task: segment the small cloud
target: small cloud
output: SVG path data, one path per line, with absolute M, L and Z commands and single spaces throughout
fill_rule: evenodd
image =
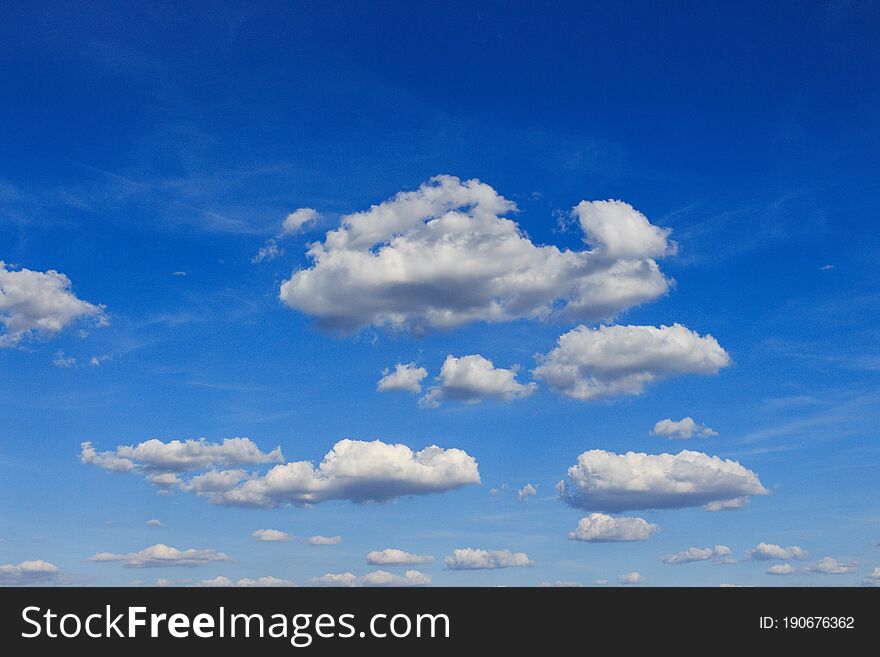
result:
M 298 233 L 303 230 L 305 226 L 316 221 L 320 216 L 314 208 L 300 208 L 287 215 L 282 224 L 280 236 L 286 236 Z
M 284 249 L 278 244 L 282 239 L 300 232 L 304 229 L 307 224 L 312 223 L 318 219 L 319 215 L 313 208 L 301 208 L 294 211 L 287 216 L 283 222 L 280 231 L 275 237 L 269 238 L 252 259 L 252 264 L 258 264 L 262 262 L 270 261 L 284 254 Z
M 276 542 L 287 541 L 292 538 L 288 533 L 274 529 L 259 529 L 251 533 L 251 537 L 255 540 L 263 542 Z
M 512 552 L 508 550 L 488 550 L 469 548 L 454 549 L 453 555 L 445 557 L 446 567 L 453 570 L 495 569 L 500 568 L 533 566 L 534 564 L 524 552 Z
M 521 488 L 517 490 L 517 498 L 519 502 L 526 502 L 530 497 L 535 495 L 537 491 L 535 486 L 527 482 L 527 484 Z
M 342 542 L 342 537 L 338 535 L 330 537 L 317 535 L 307 539 L 307 544 L 314 546 L 322 546 L 337 545 Z
M 758 544 L 755 548 L 747 552 L 747 556 L 754 560 L 802 560 L 807 558 L 808 552 L 799 546 L 791 546 L 785 547 L 775 544 L 762 543 Z
M 639 572 L 635 571 L 631 571 L 619 577 L 620 583 L 626 585 L 633 585 L 641 583 L 645 580 Z
M 179 277 L 185 277 L 188 275 L 187 272 L 183 271 L 174 271 L 176 272 L 172 272 L 172 276 Z
M 831 557 L 827 556 L 806 569 L 810 572 L 820 574 L 847 574 L 855 572 L 858 568 L 858 564 L 854 563 L 845 563 Z
M 779 576 L 786 575 L 791 575 L 796 573 L 796 569 L 788 563 L 783 564 L 777 564 L 769 568 L 766 572 L 766 574 L 771 575 L 775 575 Z
M 153 518 L 148 520 L 144 523 L 148 526 L 155 527 L 163 527 L 165 523 L 163 523 L 158 519 Z
M 651 432 L 652 435 L 664 436 L 671 439 L 681 439 L 685 440 L 695 437 L 707 437 L 718 436 L 717 432 L 705 425 L 700 424 L 690 417 L 685 417 L 678 421 L 674 421 L 668 418 L 657 422 Z
M 392 566 L 403 565 L 411 565 L 427 563 L 433 561 L 434 557 L 430 555 L 415 554 L 398 549 L 391 548 L 378 551 L 372 551 L 367 554 L 367 563 L 374 565 Z
M 702 561 L 712 561 L 716 563 L 731 563 L 730 556 L 733 553 L 729 547 L 722 545 L 716 545 L 713 547 L 708 547 L 704 548 L 692 547 L 686 550 L 664 556 L 661 560 L 664 564 L 674 565 Z
M 252 259 L 252 264 L 258 264 L 266 261 L 270 261 L 284 254 L 284 249 L 278 246 L 277 239 L 275 238 L 270 238 Z
M 100 552 L 90 557 L 88 561 L 103 563 L 112 562 L 119 562 L 128 568 L 163 567 L 193 567 L 219 561 L 228 561 L 232 560 L 225 554 L 211 549 L 192 549 L 182 550 L 162 544 L 157 544 L 136 552 L 122 553 Z
M 77 359 L 74 357 L 67 357 L 64 352 L 59 350 L 55 354 L 53 358 L 52 364 L 57 367 L 66 369 L 75 368 L 77 364 Z
M 609 584 L 609 580 L 605 579 L 597 579 L 592 582 L 594 586 L 605 586 Z
M 836 265 L 830 264 L 826 264 L 820 267 L 820 271 L 829 271 L 834 269 Z
M 577 588 L 583 586 L 581 583 L 572 581 L 562 581 L 558 580 L 551 582 L 541 582 L 539 586 L 543 588 Z
M 29 560 L 14 564 L 0 565 L 0 585 L 22 586 L 27 585 L 43 585 L 56 583 L 61 579 L 62 575 L 58 568 L 52 563 L 41 560 Z
M 383 372 L 383 378 L 380 379 L 377 385 L 377 390 L 381 393 L 395 391 L 403 391 L 415 393 L 420 393 L 422 389 L 421 381 L 429 374 L 425 368 L 416 366 L 414 362 L 409 363 L 397 363 L 393 371 L 386 368 Z
M 106 355 L 96 355 L 91 357 L 89 363 L 91 367 L 99 367 L 104 362 L 110 360 L 110 356 Z
M 510 487 L 508 483 L 504 483 L 499 486 L 491 488 L 489 492 L 490 496 L 496 497 L 507 491 Z

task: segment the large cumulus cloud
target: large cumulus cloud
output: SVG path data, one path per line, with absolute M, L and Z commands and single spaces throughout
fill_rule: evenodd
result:
M 499 322 L 525 318 L 544 318 L 554 315 L 588 323 L 611 318 L 623 310 L 666 294 L 671 283 L 661 272 L 655 259 L 675 251 L 665 230 L 651 224 L 644 215 L 622 201 L 582 202 L 573 210 L 589 248 L 572 250 L 534 243 L 509 216 L 516 212 L 516 205 L 483 182 L 445 175 L 434 177 L 415 191 L 403 192 L 367 210 L 342 217 L 341 224 L 309 247 L 310 267 L 294 272 L 280 287 L 280 299 L 290 307 L 312 316 L 324 327 L 345 331 L 374 326 L 416 331 L 450 328 L 474 321 Z
M 566 479 L 558 483 L 557 490 L 564 501 L 576 508 L 608 512 L 697 506 L 767 494 L 757 475 L 737 462 L 698 452 L 685 450 L 677 454 L 651 454 L 632 452 L 620 454 L 602 450 L 591 450 L 580 454 L 576 464 L 569 468 Z

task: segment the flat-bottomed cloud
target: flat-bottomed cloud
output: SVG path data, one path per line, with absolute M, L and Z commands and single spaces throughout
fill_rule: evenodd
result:
M 685 450 L 677 454 L 664 454 L 652 455 L 634 452 L 619 454 L 603 450 L 590 450 L 580 455 L 575 465 L 569 468 L 567 479 L 559 482 L 557 489 L 562 499 L 572 506 L 588 510 L 609 512 L 698 506 L 720 501 L 767 494 L 757 475 L 737 462 L 712 456 L 699 452 Z
M 612 318 L 623 310 L 664 295 L 671 283 L 661 272 L 655 259 L 674 252 L 674 245 L 667 240 L 667 230 L 652 225 L 640 212 L 620 201 L 583 202 L 575 209 L 585 240 L 593 248 L 577 251 L 535 244 L 508 215 L 516 212 L 515 204 L 484 183 L 441 174 L 413 191 L 402 193 L 368 210 L 343 216 L 339 227 L 328 232 L 323 241 L 311 244 L 307 253 L 312 266 L 295 272 L 279 288 L 283 303 L 316 318 L 323 327 L 349 332 L 370 326 L 416 331 L 453 328 L 474 321 L 495 322 L 560 316 L 571 320 L 589 322 Z

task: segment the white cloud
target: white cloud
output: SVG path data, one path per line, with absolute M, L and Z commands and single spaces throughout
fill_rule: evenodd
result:
M 701 548 L 693 547 L 683 551 L 666 555 L 660 560 L 665 564 L 675 565 L 701 561 L 711 561 L 729 563 L 728 558 L 733 554 L 729 547 L 722 545 L 716 545 L 712 547 Z
M 298 585 L 294 582 L 286 579 L 271 576 L 267 576 L 256 578 L 244 578 L 234 581 L 224 576 L 219 576 L 212 579 L 204 580 L 200 582 L 197 586 L 202 587 L 270 587 L 274 588 L 287 587 L 294 587 Z
M 147 520 L 145 524 L 148 526 L 155 527 L 162 527 L 165 525 L 158 519 L 153 518 L 155 519 L 151 519 Z
M 429 586 L 432 582 L 431 577 L 416 570 L 406 570 L 403 576 L 394 574 L 383 570 L 378 570 L 364 575 L 361 579 L 361 586 L 378 587 L 422 586 Z
M 269 238 L 252 259 L 252 263 L 257 264 L 267 261 L 271 261 L 285 253 L 284 248 L 280 246 L 279 242 L 286 237 L 300 232 L 308 224 L 316 221 L 319 216 L 315 210 L 310 208 L 300 208 L 289 214 L 282 223 L 280 231 L 275 237 Z
M 831 557 L 826 556 L 808 568 L 808 571 L 819 574 L 847 574 L 855 572 L 858 568 L 858 565 L 854 563 L 847 563 L 841 562 Z
M 770 567 L 766 572 L 766 574 L 773 575 L 790 575 L 796 573 L 796 569 L 786 562 L 785 564 L 777 564 Z
M 359 579 L 355 574 L 348 572 L 343 573 L 329 573 L 318 577 L 312 578 L 309 582 L 309 586 L 322 587 L 354 587 L 359 585 Z
M 730 357 L 712 335 L 702 336 L 680 324 L 669 326 L 604 325 L 597 328 L 580 326 L 560 336 L 554 349 L 540 359 L 539 365 L 533 370 L 533 376 L 570 398 L 585 401 L 621 395 L 640 395 L 648 383 L 675 376 L 688 374 L 711 375 L 730 364 Z
M 492 362 L 478 354 L 457 358 L 451 355 L 447 357 L 441 368 L 438 378 L 438 384 L 430 389 L 420 402 L 425 407 L 436 408 L 442 401 L 453 400 L 468 403 L 478 403 L 489 398 L 505 401 L 509 401 L 531 395 L 537 389 L 537 383 L 522 384 L 516 381 L 517 369 L 496 368 Z
M 14 346 L 24 339 L 31 337 L 52 337 L 68 326 L 82 319 L 90 318 L 99 325 L 106 323 L 103 307 L 83 301 L 72 292 L 72 284 L 67 276 L 54 270 L 43 272 L 12 268 L 0 259 L 0 348 Z
M 457 570 L 484 569 L 492 569 L 512 567 L 524 567 L 534 565 L 525 552 L 512 552 L 508 550 L 488 550 L 468 548 L 455 549 L 452 555 L 445 558 L 446 568 Z
M 873 569 L 873 570 L 867 577 L 868 579 L 873 580 L 880 580 L 880 567 L 877 567 Z
M 342 542 L 342 537 L 338 535 L 330 537 L 317 535 L 310 537 L 307 541 L 308 544 L 314 546 L 322 546 L 337 545 Z
M 539 586 L 543 588 L 579 588 L 583 586 L 580 582 L 558 580 L 551 582 L 541 582 Z
M 592 584 L 598 586 L 605 586 L 609 584 L 609 580 L 605 579 L 597 579 L 592 582 Z
M 367 563 L 374 565 L 394 566 L 403 565 L 413 565 L 426 563 L 434 561 L 434 557 L 430 555 L 424 555 L 407 552 L 403 550 L 393 548 L 390 548 L 379 551 L 372 551 L 367 554 Z
M 249 438 L 228 438 L 219 443 L 207 442 L 205 438 L 197 440 L 192 439 L 163 442 L 157 439 L 153 439 L 134 445 L 123 445 L 110 452 L 97 452 L 92 446 L 91 442 L 82 442 L 81 447 L 81 462 L 115 471 L 129 471 L 138 468 L 161 472 L 177 472 L 200 469 L 216 465 L 253 465 L 284 461 L 281 450 L 279 446 L 265 454 Z
M 619 454 L 602 450 L 591 450 L 581 454 L 576 464 L 568 469 L 568 479 L 557 484 L 557 490 L 564 501 L 577 508 L 610 512 L 643 509 L 676 508 L 703 505 L 715 502 L 750 496 L 767 494 L 757 475 L 737 462 L 698 452 L 685 450 L 677 454 L 652 454 L 630 452 Z
M 0 585 L 22 586 L 29 585 L 45 585 L 57 582 L 61 576 L 59 569 L 52 563 L 41 560 L 29 560 L 14 564 L 0 565 Z
M 251 537 L 255 540 L 263 542 L 278 542 L 287 541 L 292 538 L 288 533 L 274 529 L 259 529 L 252 532 Z
M 273 507 L 311 504 L 336 499 L 344 499 L 356 502 L 385 502 L 404 496 L 442 492 L 481 482 L 476 460 L 465 452 L 455 448 L 445 449 L 433 445 L 416 452 L 405 445 L 344 439 L 336 443 L 317 468 L 309 461 L 290 462 L 273 467 L 263 474 L 247 473 L 243 470 L 208 470 L 185 481 L 176 473 L 223 464 L 264 464 L 283 460 L 280 447 L 264 454 L 249 438 L 231 438 L 219 443 L 189 440 L 165 442 L 151 440 L 136 446 L 119 446 L 114 451 L 98 452 L 89 441 L 81 444 L 81 461 L 107 470 L 140 474 L 166 491 L 176 487 L 183 491 L 194 492 L 216 504 L 247 507 Z
M 132 568 L 153 567 L 191 567 L 203 565 L 213 562 L 231 560 L 226 554 L 212 549 L 192 549 L 182 550 L 162 544 L 156 544 L 140 551 L 120 554 L 108 552 L 100 552 L 87 559 L 93 562 L 120 562 L 126 567 Z
M 110 356 L 106 355 L 95 355 L 90 358 L 89 363 L 90 367 L 99 367 L 106 361 L 110 360 Z
M 783 547 L 779 545 L 761 542 L 753 549 L 748 551 L 747 554 L 752 560 L 792 560 L 790 559 L 802 560 L 807 558 L 809 552 L 798 546 L 793 546 Z
M 224 492 L 232 489 L 248 476 L 244 470 L 238 469 L 231 470 L 211 470 L 199 475 L 193 477 L 186 483 L 181 486 L 183 490 L 197 493 L 207 495 Z
M 747 496 L 726 500 L 714 501 L 709 503 L 704 506 L 705 511 L 715 512 L 738 509 L 743 507 L 748 503 L 749 497 Z
M 464 451 L 431 446 L 416 452 L 401 444 L 392 445 L 378 441 L 366 442 L 345 439 L 336 443 L 317 468 L 307 461 L 293 462 L 276 466 L 263 476 L 250 478 L 232 490 L 210 496 L 214 503 L 235 506 L 272 507 L 294 504 L 309 504 L 335 499 L 345 499 L 356 502 L 378 502 L 391 500 L 403 496 L 442 492 L 480 482 L 476 460 Z
M 646 540 L 659 530 L 658 525 L 647 522 L 645 519 L 637 517 L 614 517 L 600 513 L 593 513 L 580 520 L 576 529 L 568 534 L 569 539 L 590 542 L 624 542 Z
M 258 251 L 251 261 L 254 264 L 270 261 L 284 254 L 285 252 L 283 248 L 279 246 L 277 238 L 270 238 L 265 243 Z
M 292 235 L 301 231 L 308 224 L 317 220 L 319 215 L 315 209 L 309 208 L 300 208 L 287 215 L 282 224 L 281 231 L 282 236 Z
M 526 485 L 516 491 L 518 502 L 526 502 L 529 498 L 537 493 L 537 488 L 530 483 L 527 483 Z
M 664 436 L 671 439 L 689 439 L 693 437 L 707 437 L 718 436 L 717 432 L 706 426 L 698 423 L 689 416 L 678 421 L 674 421 L 668 418 L 658 421 L 651 432 L 654 435 Z
M 287 305 L 315 317 L 324 327 L 350 331 L 370 325 L 417 331 L 433 328 L 450 328 L 474 321 L 499 322 L 525 318 L 545 318 L 555 315 L 586 322 L 611 318 L 621 311 L 665 294 L 670 284 L 653 259 L 672 251 L 663 231 L 651 225 L 636 210 L 621 202 L 578 205 L 585 241 L 594 248 L 576 251 L 533 243 L 513 221 L 502 216 L 516 211 L 515 204 L 499 195 L 493 188 L 476 180 L 463 181 L 453 176 L 436 176 L 413 192 L 404 192 L 368 210 L 344 216 L 339 227 L 326 233 L 325 240 L 311 244 L 308 251 L 312 267 L 294 272 L 281 286 L 280 297 Z
M 409 363 L 405 364 L 397 363 L 393 371 L 385 370 L 377 385 L 378 392 L 405 391 L 415 393 L 420 393 L 422 388 L 421 384 L 422 380 L 427 377 L 428 373 L 426 369 L 422 367 L 417 367 L 415 363 Z
M 332 587 L 391 587 L 414 586 L 427 586 L 431 584 L 431 577 L 416 570 L 408 570 L 402 575 L 397 575 L 386 571 L 378 570 L 359 577 L 349 572 L 337 574 L 331 573 L 311 579 L 309 583 L 311 586 Z
M 53 365 L 60 368 L 67 369 L 75 368 L 77 365 L 77 359 L 74 357 L 67 357 L 64 352 L 59 350 L 54 354 L 52 362 Z
M 637 571 L 631 571 L 619 577 L 619 581 L 625 585 L 630 585 L 642 583 L 644 580 L 643 576 Z

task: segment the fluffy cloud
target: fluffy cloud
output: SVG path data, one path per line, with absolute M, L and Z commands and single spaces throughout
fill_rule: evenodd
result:
M 417 367 L 415 363 L 409 363 L 405 364 L 397 363 L 393 371 L 385 370 L 383 378 L 378 381 L 377 388 L 378 392 L 405 391 L 415 393 L 420 393 L 422 388 L 421 381 L 428 376 L 427 370 L 422 367 Z
M 309 208 L 300 208 L 287 215 L 282 224 L 281 233 L 282 236 L 292 235 L 301 231 L 308 224 L 317 220 L 319 215 L 315 209 Z
M 576 465 L 569 468 L 567 480 L 558 482 L 557 489 L 562 499 L 572 506 L 583 509 L 611 512 L 641 509 L 675 508 L 704 505 L 714 502 L 750 496 L 767 494 L 757 475 L 737 462 L 693 451 L 684 450 L 677 454 L 652 454 L 630 452 L 619 454 L 602 450 L 591 450 L 580 454 Z
M 309 583 L 311 586 L 332 587 L 392 587 L 415 586 L 430 586 L 432 577 L 415 570 L 408 570 L 402 575 L 398 575 L 382 570 L 378 570 L 359 577 L 349 572 L 338 574 L 331 573 L 311 579 Z
M 770 567 L 766 572 L 766 574 L 773 575 L 791 575 L 797 573 L 796 569 L 789 564 L 785 563 L 786 564 L 777 564 Z
M 322 546 L 337 545 L 342 542 L 342 537 L 338 535 L 330 537 L 317 535 L 307 539 L 307 544 L 314 546 Z
M 261 464 L 283 460 L 280 447 L 264 454 L 247 438 L 232 438 L 217 444 L 190 440 L 165 443 L 154 439 L 135 446 L 121 446 L 112 451 L 98 452 L 89 441 L 81 444 L 81 462 L 113 471 L 143 474 L 147 480 L 166 490 L 176 488 L 205 497 L 215 504 L 248 507 L 273 507 L 311 504 L 334 499 L 344 499 L 356 502 L 384 502 L 403 496 L 443 492 L 480 482 L 476 460 L 465 452 L 455 448 L 445 449 L 433 445 L 416 452 L 405 445 L 344 439 L 336 443 L 317 468 L 308 461 L 290 462 L 273 467 L 264 474 L 248 473 L 243 470 L 210 470 L 183 481 L 176 473 L 223 464 Z
M 811 572 L 819 574 L 847 574 L 855 572 L 858 568 L 858 565 L 854 563 L 845 563 L 831 557 L 827 556 L 806 569 Z
M 693 437 L 707 437 L 718 436 L 717 432 L 707 426 L 697 423 L 690 417 L 685 417 L 678 421 L 674 421 L 668 418 L 658 421 L 651 432 L 654 435 L 664 436 L 673 439 L 689 439 Z
M 284 250 L 278 243 L 285 238 L 295 234 L 303 230 L 307 224 L 312 223 L 318 219 L 319 215 L 313 208 L 300 208 L 287 215 L 282 224 L 280 232 L 274 237 L 269 238 L 252 259 L 252 263 L 257 264 L 266 261 L 270 261 L 284 254 Z
M 310 267 L 296 272 L 279 289 L 282 302 L 316 318 L 321 326 L 350 332 L 369 325 L 417 331 L 433 328 L 452 328 L 472 321 L 499 322 L 525 318 L 545 318 L 556 315 L 588 323 L 612 317 L 621 311 L 665 294 L 670 284 L 654 260 L 674 251 L 664 230 L 651 225 L 644 216 L 622 201 L 580 203 L 575 210 L 590 249 L 576 251 L 533 243 L 513 221 L 502 216 L 516 211 L 516 205 L 479 180 L 462 181 L 454 176 L 436 176 L 413 192 L 404 192 L 368 210 L 344 216 L 339 227 L 328 232 L 323 241 L 309 245 Z
M 278 542 L 287 541 L 292 538 L 288 533 L 274 529 L 259 529 L 252 532 L 251 537 L 255 540 L 263 542 Z
M 307 461 L 293 462 L 273 467 L 264 476 L 252 477 L 233 489 L 209 496 L 212 502 L 234 506 L 273 507 L 291 504 L 309 504 L 335 499 L 345 499 L 357 502 L 383 502 L 402 496 L 441 492 L 480 482 L 476 460 L 464 451 L 431 446 L 417 452 L 402 444 L 387 444 L 380 441 L 366 442 L 347 440 L 338 441 L 317 468 Z
M 488 398 L 507 401 L 531 395 L 537 387 L 536 383 L 521 384 L 515 380 L 517 369 L 496 368 L 491 361 L 478 354 L 464 356 L 459 358 L 449 355 L 442 366 L 438 378 L 438 385 L 432 387 L 421 401 L 422 406 L 436 408 L 442 401 L 453 400 L 468 403 L 478 403 Z
M 434 560 L 434 556 L 410 553 L 399 549 L 390 548 L 379 551 L 372 551 L 367 554 L 367 563 L 374 565 L 396 566 L 403 565 L 413 565 L 427 563 Z
M 529 483 L 526 484 L 526 485 L 516 491 L 518 502 L 526 502 L 529 498 L 537 493 L 536 487 Z
M 647 522 L 645 519 L 636 517 L 614 517 L 600 513 L 593 513 L 580 520 L 576 529 L 568 534 L 569 539 L 590 542 L 624 542 L 646 540 L 659 530 L 658 525 Z
M 262 452 L 249 438 L 228 438 L 219 443 L 211 443 L 202 438 L 198 440 L 191 439 L 163 442 L 157 439 L 148 440 L 137 445 L 119 446 L 112 452 L 97 452 L 90 442 L 82 442 L 81 447 L 81 462 L 114 471 L 129 471 L 139 468 L 157 472 L 177 472 L 207 468 L 216 465 L 253 465 L 284 461 L 280 446 L 267 453 Z
M 755 548 L 747 552 L 748 556 L 754 560 L 792 560 L 790 559 L 802 560 L 807 558 L 809 552 L 798 546 L 793 546 L 785 547 L 775 544 L 762 543 L 758 544 Z
M 43 272 L 13 268 L 0 260 L 0 339 L 0 348 L 14 346 L 27 337 L 51 337 L 80 319 L 90 318 L 100 325 L 107 322 L 102 307 L 81 300 L 72 291 L 72 284 L 67 276 L 54 270 Z
M 14 564 L 0 565 L 0 585 L 22 586 L 29 585 L 43 585 L 57 583 L 62 574 L 55 565 L 49 562 L 41 560 L 29 560 Z
M 514 567 L 522 567 L 534 565 L 525 552 L 512 552 L 508 550 L 488 550 L 468 548 L 455 549 L 452 555 L 445 558 L 446 567 L 455 570 L 492 569 Z
M 553 350 L 541 358 L 538 366 L 533 371 L 533 376 L 570 398 L 585 401 L 621 395 L 640 395 L 648 383 L 674 376 L 689 374 L 711 375 L 730 364 L 730 357 L 712 335 L 702 336 L 680 324 L 659 327 L 630 325 L 601 326 L 594 328 L 579 326 L 561 336 Z
M 729 547 L 722 545 L 716 545 L 713 547 L 702 548 L 692 547 L 686 550 L 664 556 L 661 560 L 663 563 L 672 565 L 703 561 L 713 561 L 727 563 L 732 553 Z
M 156 544 L 140 551 L 120 554 L 108 552 L 100 552 L 87 559 L 93 562 L 120 562 L 126 567 L 132 568 L 155 567 L 193 567 L 219 561 L 229 561 L 230 559 L 226 554 L 210 549 L 192 549 L 182 550 L 162 544 Z
M 155 527 L 162 527 L 165 525 L 158 519 L 153 518 L 155 519 L 151 519 L 147 520 L 145 524 L 148 526 Z
M 642 583 L 644 580 L 643 576 L 638 572 L 634 570 L 619 577 L 620 583 L 626 585 L 632 585 Z
M 297 586 L 295 582 L 288 580 L 271 576 L 266 576 L 254 579 L 250 578 L 244 578 L 234 581 L 224 576 L 219 576 L 212 579 L 204 580 L 200 582 L 197 586 L 202 587 L 244 587 L 248 588 L 253 587 L 270 587 L 274 588 L 287 587 L 293 587 Z

